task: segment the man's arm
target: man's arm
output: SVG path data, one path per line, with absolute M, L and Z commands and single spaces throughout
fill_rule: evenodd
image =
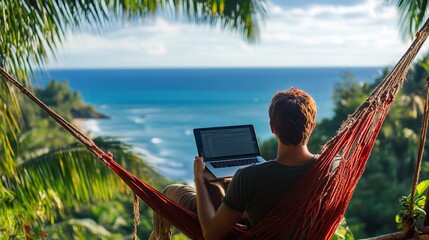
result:
M 217 239 L 222 239 L 232 228 L 240 219 L 243 213 L 243 212 L 234 210 L 230 208 L 226 205 L 222 203 L 217 212 L 214 208 L 209 195 L 207 188 L 205 184 L 205 178 L 203 174 L 205 167 L 202 157 L 195 157 L 194 168 L 195 185 L 196 189 L 197 197 L 197 209 L 199 221 L 201 226 L 204 237 L 206 240 Z

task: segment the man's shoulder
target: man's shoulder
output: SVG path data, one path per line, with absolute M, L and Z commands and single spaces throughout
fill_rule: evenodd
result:
M 242 175 L 251 175 L 266 172 L 264 171 L 268 171 L 273 167 L 274 167 L 272 161 L 267 161 L 262 163 L 253 165 L 240 169 Z
M 261 180 L 266 180 L 273 176 L 273 172 L 272 161 L 268 161 L 263 163 L 253 165 L 239 169 L 234 176 L 232 182 L 239 185 L 243 188 L 243 186 L 248 186 L 252 188 L 256 185 L 263 181 Z

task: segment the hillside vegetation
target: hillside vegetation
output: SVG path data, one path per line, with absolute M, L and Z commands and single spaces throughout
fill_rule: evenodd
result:
M 37 239 L 44 236 L 56 239 L 117 239 L 132 238 L 134 217 L 132 204 L 133 198 L 131 192 L 117 175 L 88 152 L 85 147 L 75 141 L 73 137 L 52 120 L 37 106 L 26 98 L 20 101 L 21 117 L 18 121 L 20 131 L 13 139 L 12 145 L 15 151 L 14 157 L 17 164 L 17 175 L 1 174 L 0 180 L 7 193 L 0 198 L 0 223 L 0 239 L 7 239 L 31 237 Z M 66 83 L 60 83 L 52 81 L 44 88 L 33 89 L 36 95 L 69 121 L 73 121 L 74 117 L 89 117 L 106 118 L 103 114 L 98 113 L 93 107 L 84 104 L 79 94 L 71 91 Z M 157 189 L 161 189 L 169 183 L 167 179 L 160 175 L 144 161 L 144 157 L 133 152 L 132 147 L 112 138 L 97 138 L 93 141 L 104 150 L 113 153 L 115 160 L 125 168 Z M 141 221 L 138 231 L 140 239 L 147 239 L 152 228 L 152 214 L 146 205 L 140 203 Z

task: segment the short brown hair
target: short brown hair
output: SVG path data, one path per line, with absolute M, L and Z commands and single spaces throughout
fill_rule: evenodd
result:
M 288 90 L 276 93 L 272 99 L 269 109 L 269 114 L 270 120 L 276 130 L 277 135 L 282 143 L 286 145 L 294 145 L 305 144 L 307 143 L 315 123 L 316 111 L 317 113 L 315 100 L 310 95 L 303 91 L 294 87 Z

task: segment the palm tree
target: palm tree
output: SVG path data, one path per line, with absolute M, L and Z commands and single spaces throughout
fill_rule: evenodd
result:
M 131 21 L 137 23 L 141 20 L 164 12 L 178 17 L 183 16 L 191 22 L 221 26 L 222 28 L 239 32 L 249 41 L 257 40 L 260 21 L 264 18 L 266 6 L 264 0 L 150 0 L 146 1 L 132 0 L 127 1 L 117 0 L 92 1 L 88 0 L 40 1 L 16 0 L 0 1 L 0 67 L 4 68 L 26 84 L 30 85 L 29 76 L 35 68 L 44 67 L 50 56 L 55 56 L 57 47 L 61 45 L 67 32 L 81 30 L 82 26 L 89 27 L 97 31 L 108 28 L 111 23 Z M 23 234 L 27 228 L 47 221 L 53 223 L 62 216 L 62 209 L 93 201 L 112 198 L 112 192 L 124 188 L 111 171 L 102 167 L 80 147 L 73 145 L 66 146 L 61 150 L 52 150 L 47 153 L 28 159 L 19 158 L 14 150 L 19 147 L 19 102 L 24 100 L 6 81 L 0 81 L 0 216 L 0 236 L 16 235 Z M 137 175 L 149 178 L 153 175 L 148 168 L 122 145 L 111 141 L 106 142 L 100 141 L 99 143 L 117 152 L 116 159 L 129 169 L 135 169 Z

